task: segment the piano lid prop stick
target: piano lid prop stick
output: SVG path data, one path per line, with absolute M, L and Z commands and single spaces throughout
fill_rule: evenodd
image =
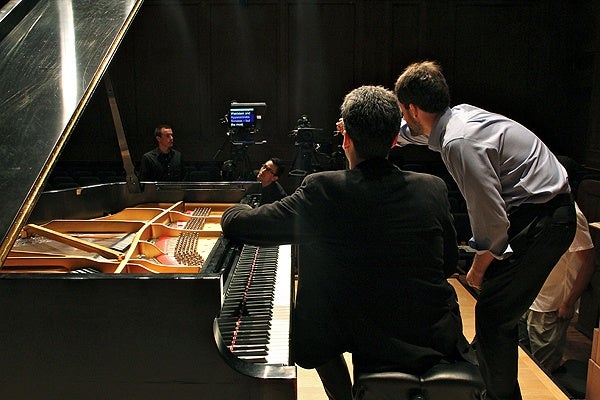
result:
M 74 237 L 70 235 L 52 230 L 35 224 L 28 224 L 23 229 L 28 235 L 31 233 L 46 237 L 85 251 L 96 253 L 108 259 L 122 260 L 124 256 L 122 253 L 100 245 Z

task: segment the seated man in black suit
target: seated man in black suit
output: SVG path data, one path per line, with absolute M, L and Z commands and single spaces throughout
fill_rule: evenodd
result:
M 452 221 L 445 182 L 435 176 L 401 170 L 387 160 L 388 152 L 395 143 L 402 118 L 394 93 L 379 86 L 364 86 L 350 92 L 344 99 L 338 130 L 343 134 L 343 148 L 349 163 L 348 170 L 318 172 L 307 176 L 296 191 L 280 201 L 253 209 L 246 205 L 236 205 L 225 211 L 221 222 L 225 236 L 256 245 L 299 244 L 299 268 L 293 338 L 295 361 L 302 368 L 316 368 L 330 399 L 352 399 L 351 381 L 343 356 L 344 352 L 351 352 L 355 371 L 373 371 L 390 370 L 419 374 L 441 361 L 461 359 L 470 347 L 462 332 L 462 324 L 455 291 L 446 279 L 454 272 L 458 256 L 456 236 Z
M 279 158 L 272 157 L 262 165 L 257 175 L 257 179 L 261 182 L 261 192 L 260 205 L 271 203 L 280 200 L 288 194 L 285 191 L 278 181 L 279 177 L 284 173 L 285 169 L 282 162 Z

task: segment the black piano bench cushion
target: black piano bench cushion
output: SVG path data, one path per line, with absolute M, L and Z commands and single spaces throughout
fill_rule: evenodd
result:
M 420 376 L 391 371 L 383 372 L 359 372 L 355 374 L 355 381 L 353 389 L 353 400 L 478 400 L 485 399 L 485 387 L 479 371 L 478 367 L 465 361 L 461 361 L 454 363 L 439 363 Z

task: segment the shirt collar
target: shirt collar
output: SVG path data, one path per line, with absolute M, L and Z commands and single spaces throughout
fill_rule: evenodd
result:
M 355 168 L 360 170 L 367 174 L 374 175 L 383 175 L 388 173 L 395 168 L 394 164 L 387 159 L 382 157 L 380 158 L 378 157 L 365 160 L 357 164 Z
M 431 150 L 439 152 L 441 151 L 442 143 L 447 124 L 451 116 L 452 112 L 450 108 L 447 108 L 445 112 L 440 116 L 433 126 L 429 137 L 428 146 Z

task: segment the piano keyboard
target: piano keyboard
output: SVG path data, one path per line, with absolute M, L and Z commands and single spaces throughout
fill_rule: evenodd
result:
M 291 285 L 291 246 L 260 247 L 245 245 L 235 266 L 226 292 L 220 315 L 217 320 L 222 337 L 229 351 L 238 358 L 250 363 L 261 363 L 279 365 L 290 365 L 290 327 L 292 298 Z
M 98 269 L 89 267 L 90 268 L 80 268 L 74 269 L 69 273 L 80 274 L 100 273 L 102 272 L 102 271 Z

